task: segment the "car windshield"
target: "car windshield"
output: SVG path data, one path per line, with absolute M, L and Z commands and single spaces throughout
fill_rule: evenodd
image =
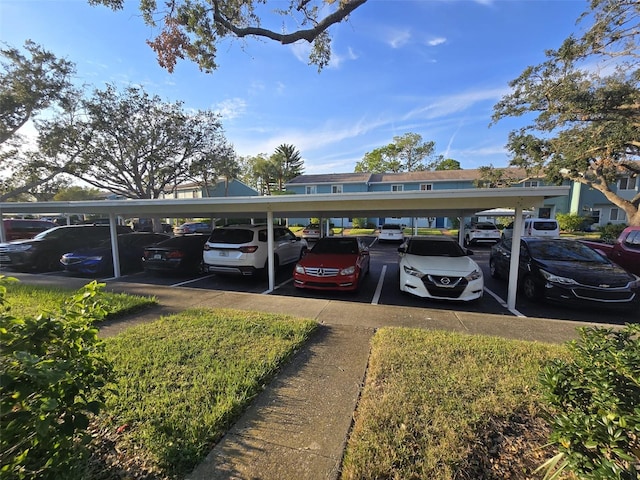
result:
M 432 256 L 455 257 L 466 256 L 464 251 L 455 241 L 421 240 L 411 240 L 408 245 L 406 253 L 409 254 L 421 256 Z
M 594 250 L 577 241 L 568 241 L 552 242 L 533 242 L 529 243 L 529 251 L 532 257 L 540 260 L 561 261 L 572 261 L 601 263 L 610 263 L 604 257 Z
M 210 243 L 239 244 L 249 243 L 253 240 L 254 234 L 253 230 L 248 229 L 230 228 L 221 228 L 219 229 L 214 229 L 209 238 Z
M 319 240 L 311 250 L 312 253 L 319 254 L 358 254 L 358 245 L 356 239 L 342 238 L 324 238 Z

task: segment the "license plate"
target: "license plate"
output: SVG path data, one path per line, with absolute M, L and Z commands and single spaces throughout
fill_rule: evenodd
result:
M 228 257 L 228 255 L 229 255 L 227 251 L 226 251 L 223 250 L 219 252 L 219 256 L 224 257 Z
M 162 255 L 160 254 L 155 254 L 153 257 L 154 260 L 160 260 L 162 259 Z

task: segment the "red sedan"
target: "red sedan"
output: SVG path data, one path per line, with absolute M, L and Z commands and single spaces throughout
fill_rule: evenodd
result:
M 357 290 L 362 279 L 370 270 L 370 257 L 368 248 L 361 239 L 354 237 L 325 237 L 319 239 L 313 247 L 296 265 L 293 273 L 294 285 L 299 288 L 304 288 L 322 290 L 336 290 L 353 291 Z

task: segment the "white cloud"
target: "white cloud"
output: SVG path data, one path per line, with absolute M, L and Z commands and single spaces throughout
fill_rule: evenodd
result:
M 394 49 L 399 48 L 403 46 L 408 43 L 411 39 L 411 34 L 409 30 L 389 30 L 386 35 L 386 43 Z
M 477 103 L 489 100 L 493 101 L 498 100 L 510 91 L 506 88 L 495 88 L 491 89 L 472 91 L 464 93 L 439 97 L 437 100 L 415 109 L 407 113 L 403 119 L 408 119 L 417 117 L 431 119 L 444 117 L 453 113 L 464 111 L 469 109 Z
M 217 113 L 221 115 L 224 120 L 228 120 L 240 117 L 245 113 L 247 104 L 245 100 L 237 97 L 236 98 L 228 99 L 224 100 L 216 105 L 213 110 Z
M 447 39 L 443 37 L 436 37 L 438 38 L 434 38 L 427 41 L 427 45 L 432 46 L 432 47 L 440 45 L 446 43 Z

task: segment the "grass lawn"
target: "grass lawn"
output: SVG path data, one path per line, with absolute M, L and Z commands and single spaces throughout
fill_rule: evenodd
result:
M 6 282 L 7 296 L 12 314 L 21 317 L 34 317 L 43 312 L 58 312 L 63 301 L 78 290 L 27 285 L 20 282 Z M 109 313 L 106 318 L 110 319 L 137 311 L 156 304 L 156 299 L 152 298 L 125 294 L 105 292 L 103 290 L 102 295 L 109 308 Z
M 566 354 L 565 347 L 489 337 L 399 328 L 382 328 L 374 336 L 367 379 L 355 417 L 355 424 L 348 442 L 341 479 L 453 479 L 480 478 L 469 474 L 467 459 L 478 448 L 480 433 L 491 421 L 517 415 L 539 417 L 541 407 L 537 376 L 542 363 L 548 359 Z M 521 476 L 506 477 L 502 478 L 525 478 Z
M 131 328 L 117 336 L 106 339 L 106 353 L 116 369 L 118 394 L 108 398 L 106 414 L 99 421 L 111 432 L 121 426 L 122 433 L 117 439 L 117 449 L 140 458 L 140 464 L 157 466 L 163 473 L 180 477 L 190 472 L 206 455 L 281 366 L 307 339 L 316 326 L 315 322 L 281 315 L 224 310 L 198 310 L 194 309 Z

